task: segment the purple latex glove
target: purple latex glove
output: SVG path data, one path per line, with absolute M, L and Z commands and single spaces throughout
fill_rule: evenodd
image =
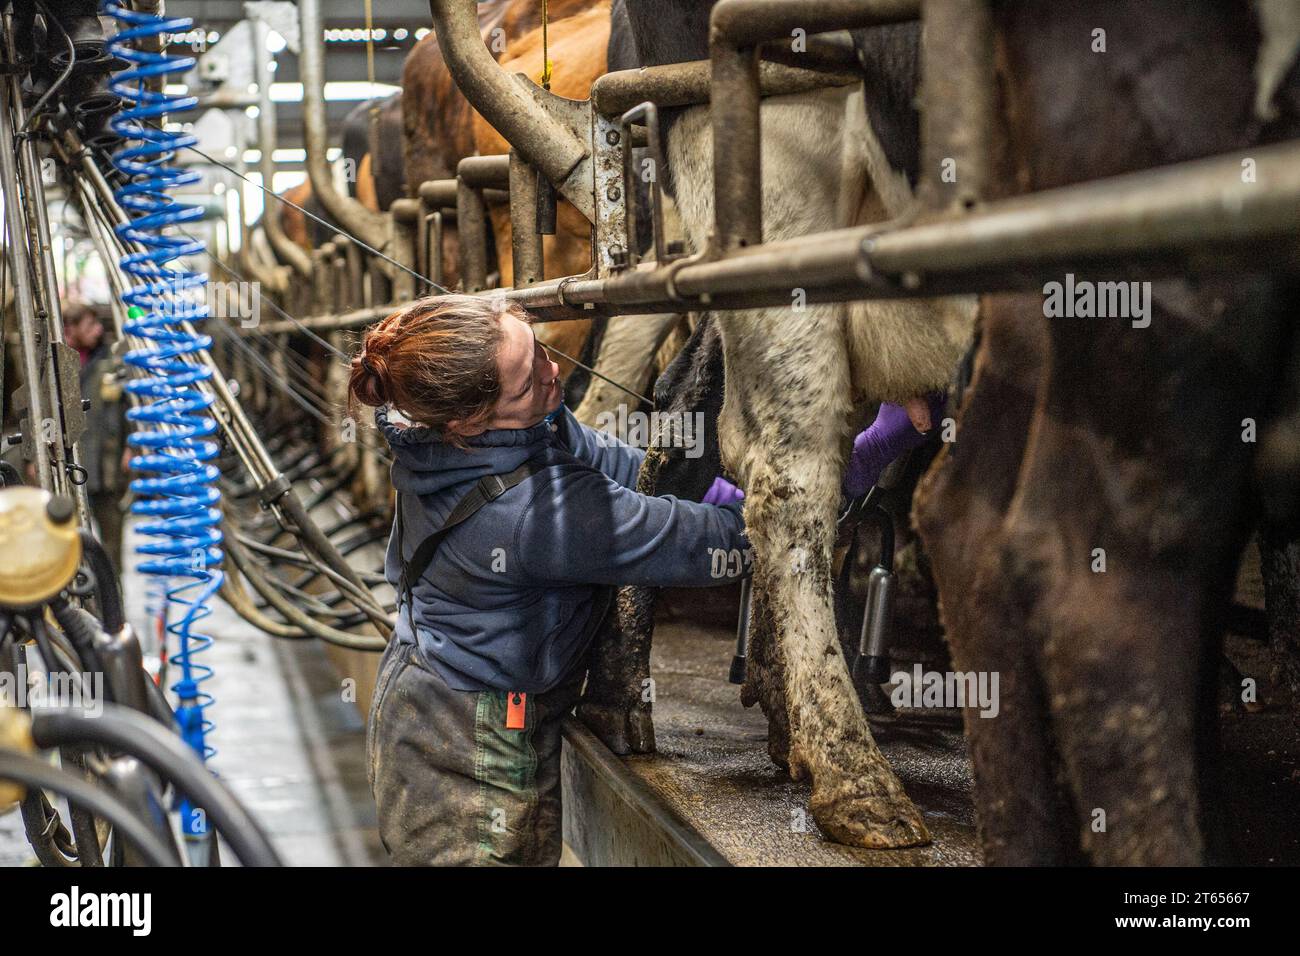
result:
M 924 435 L 915 428 L 905 407 L 889 403 L 882 403 L 875 421 L 856 437 L 844 481 L 844 490 L 852 499 L 864 495 L 875 485 L 884 469 L 903 453 L 923 443 Z M 937 425 L 945 403 L 945 395 L 936 393 L 927 396 L 932 429 Z
M 741 501 L 744 497 L 744 492 L 739 488 L 719 475 L 714 480 L 711 486 L 702 498 L 700 502 L 715 505 L 723 505 Z

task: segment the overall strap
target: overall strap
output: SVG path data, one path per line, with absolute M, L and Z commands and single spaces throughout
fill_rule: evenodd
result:
M 483 476 L 456 505 L 440 527 L 422 540 L 409 560 L 403 559 L 397 590 L 399 595 L 406 603 L 413 636 L 415 631 L 413 607 L 413 586 L 426 572 L 439 546 L 450 531 L 473 515 L 482 507 L 546 466 L 534 456 L 509 473 Z M 398 491 L 396 506 L 396 526 L 399 556 L 404 553 L 403 495 Z

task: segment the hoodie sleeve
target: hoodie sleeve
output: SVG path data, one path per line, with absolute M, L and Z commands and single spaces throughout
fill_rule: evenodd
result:
M 745 533 L 740 503 L 718 507 L 679 499 L 673 496 L 646 496 L 624 487 L 604 475 L 585 468 L 567 467 L 557 473 L 537 491 L 519 518 L 514 537 L 519 566 L 532 580 L 552 584 L 601 584 L 686 587 L 706 587 L 729 583 L 749 572 L 753 552 Z
M 625 488 L 635 489 L 639 470 L 645 457 L 644 451 L 626 443 L 610 434 L 579 423 L 567 406 L 562 404 L 557 433 L 567 450 L 580 460 L 589 465 Z

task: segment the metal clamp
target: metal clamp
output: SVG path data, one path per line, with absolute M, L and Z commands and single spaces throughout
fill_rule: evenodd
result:
M 666 167 L 663 159 L 658 110 L 654 102 L 646 101 L 625 112 L 620 119 L 623 148 L 623 172 L 625 199 L 625 231 L 628 268 L 634 268 L 639 260 L 636 231 L 637 213 L 637 197 L 633 167 L 633 140 L 631 134 L 632 124 L 643 125 L 647 128 L 647 144 L 653 162 L 652 191 L 652 235 L 657 263 L 664 264 L 665 258 L 662 191 L 660 181 L 661 174 Z

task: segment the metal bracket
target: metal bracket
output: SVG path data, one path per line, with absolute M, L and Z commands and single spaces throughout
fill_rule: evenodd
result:
M 622 246 L 626 233 L 626 190 L 624 182 L 623 137 L 618 119 L 595 114 L 592 135 L 595 217 L 593 221 L 593 259 L 598 277 L 605 278 L 622 268 L 625 262 L 622 257 L 628 252 Z
M 589 100 L 574 100 L 559 96 L 535 85 L 525 74 L 519 73 L 513 75 L 538 105 L 556 121 L 572 132 L 580 143 L 591 142 L 594 111 Z M 590 221 L 595 222 L 596 211 L 593 193 L 594 164 L 590 149 L 561 183 L 553 183 L 562 196 L 568 200 Z M 526 147 L 532 144 L 512 144 L 534 167 L 539 165 L 528 156 Z

